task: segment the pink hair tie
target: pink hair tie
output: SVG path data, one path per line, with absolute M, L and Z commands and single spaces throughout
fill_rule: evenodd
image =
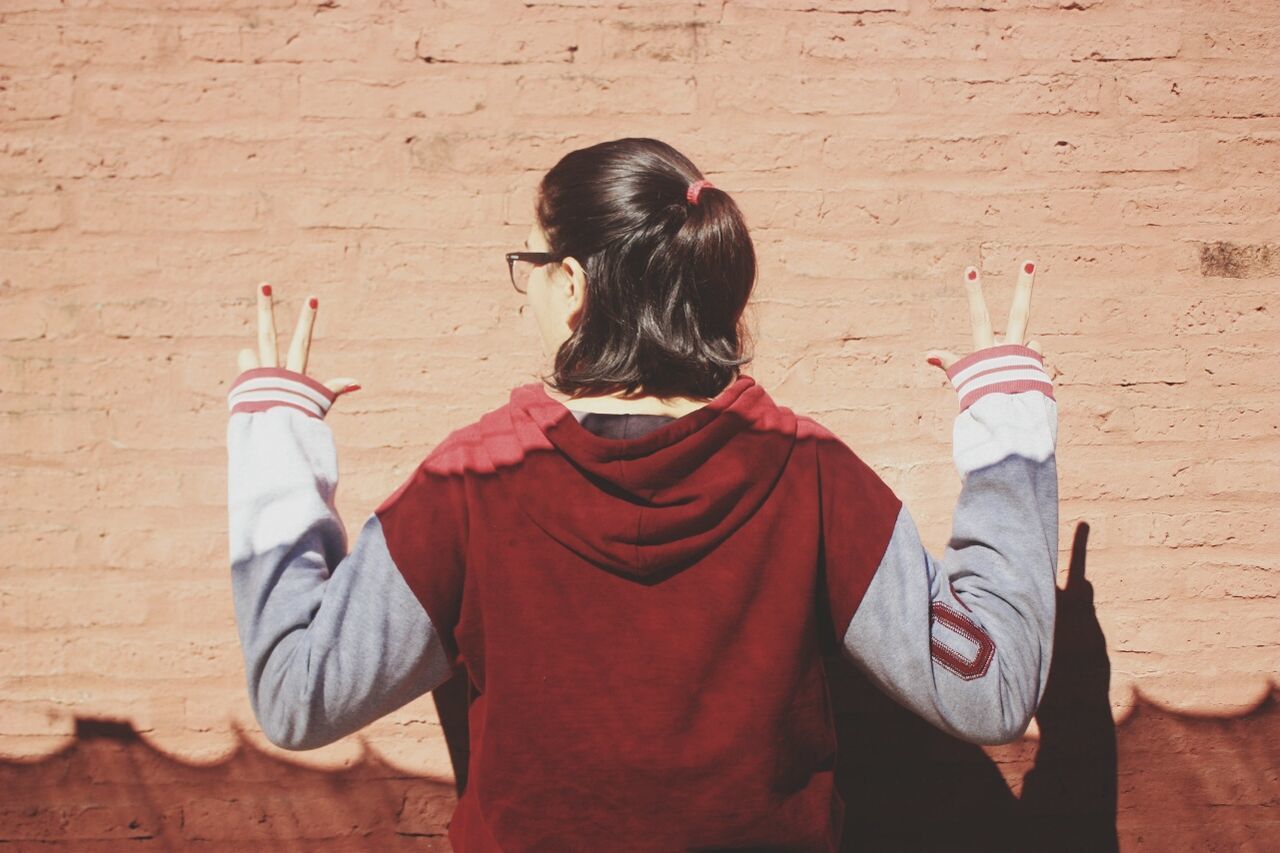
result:
M 686 195 L 687 200 L 693 204 L 697 205 L 699 195 L 702 189 L 715 186 L 709 180 L 701 179 L 690 184 L 687 190 Z

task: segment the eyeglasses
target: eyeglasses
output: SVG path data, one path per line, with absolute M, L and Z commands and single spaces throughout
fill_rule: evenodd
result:
M 512 251 L 505 254 L 512 283 L 518 293 L 526 294 L 529 278 L 534 268 L 545 264 L 562 260 L 563 256 L 545 252 L 521 251 Z

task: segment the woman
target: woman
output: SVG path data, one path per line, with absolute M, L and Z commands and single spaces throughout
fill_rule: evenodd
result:
M 955 737 L 984 745 L 1013 741 L 1025 731 L 1043 692 L 1052 655 L 1057 547 L 1056 402 L 1038 348 L 1024 343 L 1034 267 L 1022 268 L 1004 340 L 995 342 L 974 267 L 966 270 L 975 351 L 961 358 L 946 350 L 929 353 L 959 393 L 953 458 L 964 482 L 944 556 L 929 555 L 903 502 L 844 442 L 813 419 L 776 404 L 742 367 L 742 316 L 755 280 L 755 257 L 742 214 L 730 196 L 706 181 L 688 159 L 658 140 L 629 138 L 572 151 L 543 178 L 524 250 L 507 254 L 513 285 L 526 296 L 554 368 L 541 382 L 515 386 L 505 403 L 449 434 L 365 521 L 351 551 L 333 504 L 338 464 L 326 412 L 354 380 L 317 381 L 304 373 L 317 301 L 304 306 L 285 367 L 278 367 L 269 287 L 258 293 L 259 355 L 245 349 L 229 397 L 229 505 L 234 598 L 253 708 L 269 740 L 286 749 L 312 749 L 347 735 L 436 687 L 463 665 L 477 694 L 468 711 L 472 741 L 468 783 L 448 829 L 456 850 L 694 850 L 761 848 L 837 849 L 845 808 L 832 783 L 836 743 L 822 654 L 837 648 L 895 700 Z

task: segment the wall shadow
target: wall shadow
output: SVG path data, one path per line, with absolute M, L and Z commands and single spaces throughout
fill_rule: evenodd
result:
M 1038 745 L 1031 739 L 997 747 L 983 747 L 952 738 L 888 698 L 849 663 L 828 658 L 840 745 L 837 786 L 846 802 L 844 849 L 909 850 L 1117 850 L 1116 737 L 1109 706 L 1110 665 L 1085 570 L 1088 525 L 1082 522 L 1076 529 L 1065 589 L 1058 589 L 1054 653 L 1045 693 L 1036 716 L 1042 734 Z M 1014 794 L 995 760 L 1034 762 L 1034 767 L 1025 775 L 1021 798 Z
M 1108 701 L 1110 669 L 1085 570 L 1087 524 L 1077 527 L 1066 588 L 1059 590 L 1055 654 L 1045 695 L 1037 715 L 1042 739 L 986 748 L 952 739 L 886 698 L 845 661 L 827 660 L 840 743 L 837 784 L 845 803 L 844 850 L 1108 851 L 1127 846 L 1163 850 L 1220 849 L 1280 849 L 1280 824 L 1274 816 L 1280 753 L 1280 705 L 1274 691 L 1257 709 L 1236 719 L 1183 716 L 1142 701 L 1118 731 L 1112 724 Z M 311 770 L 256 748 L 233 722 L 241 744 L 225 761 L 211 765 L 185 764 L 153 749 L 127 721 L 78 717 L 74 740 L 63 749 L 34 761 L 0 760 L 0 849 L 7 851 L 233 849 L 239 851 L 450 850 L 446 827 L 466 782 L 469 684 L 464 671 L 432 693 L 455 768 L 455 780 L 407 776 L 371 754 L 342 771 Z M 1016 797 L 1007 781 L 1022 772 L 1021 795 Z
M 1166 850 L 1219 849 L 1280 849 L 1280 825 L 1267 812 L 1275 804 L 1280 748 L 1276 746 L 1280 709 L 1274 689 L 1256 710 L 1238 719 L 1204 718 L 1168 712 L 1139 698 L 1133 712 L 1119 729 L 1113 723 L 1109 702 L 1111 668 L 1086 569 L 1088 523 L 1080 523 L 1075 532 L 1065 588 L 1058 589 L 1054 653 L 1045 693 L 1036 715 L 1041 738 L 986 748 L 951 738 L 891 700 L 845 660 L 827 658 L 840 745 L 836 785 L 847 805 L 842 850 L 911 851 L 1115 851 L 1124 846 Z M 1123 760 L 1127 780 L 1122 813 L 1118 785 Z M 1022 772 L 1020 797 L 1009 785 Z M 1242 796 L 1213 797 L 1214 791 L 1232 790 Z

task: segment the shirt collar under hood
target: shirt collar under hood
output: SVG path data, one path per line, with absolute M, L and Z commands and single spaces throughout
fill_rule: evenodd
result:
M 770 495 L 790 456 L 796 437 L 796 416 L 790 408 L 780 407 L 752 377 L 742 374 L 706 405 L 636 438 L 612 439 L 594 434 L 580 423 L 567 406 L 549 396 L 541 382 L 513 387 L 500 430 L 510 429 L 513 442 L 501 441 L 493 460 L 512 497 L 535 524 L 562 545 L 602 569 L 654 583 L 693 564 L 748 521 Z M 488 432 L 490 447 L 498 436 Z

